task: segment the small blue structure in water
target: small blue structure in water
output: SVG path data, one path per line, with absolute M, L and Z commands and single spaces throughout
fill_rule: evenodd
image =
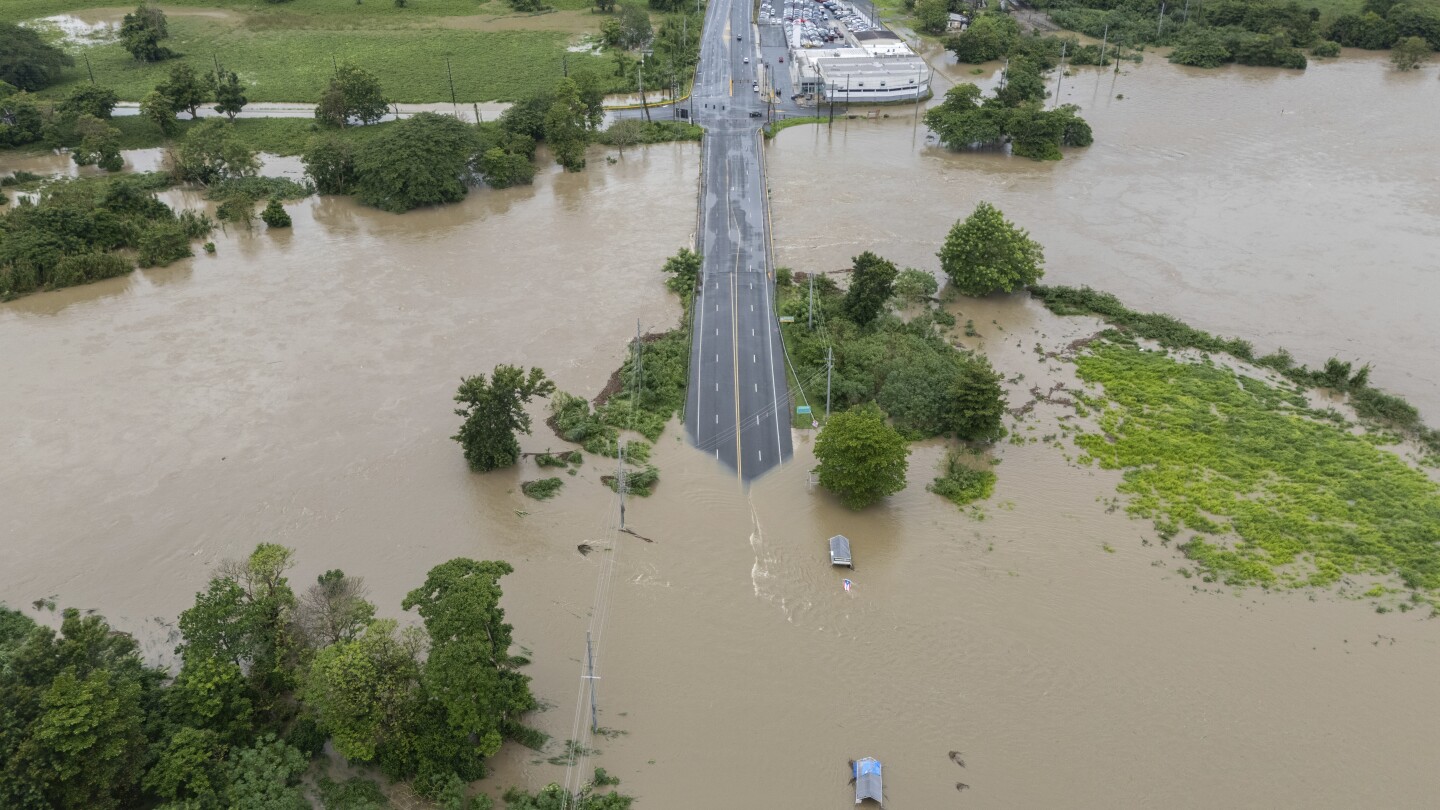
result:
M 883 796 L 882 765 L 878 760 L 868 757 L 855 761 L 854 765 L 855 787 L 855 804 L 860 804 L 867 799 L 872 799 L 883 808 Z

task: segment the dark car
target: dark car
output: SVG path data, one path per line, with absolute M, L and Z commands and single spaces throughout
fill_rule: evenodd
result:
M 758 118 L 762 117 L 763 113 L 757 110 L 753 110 L 749 113 L 749 117 L 754 118 Z

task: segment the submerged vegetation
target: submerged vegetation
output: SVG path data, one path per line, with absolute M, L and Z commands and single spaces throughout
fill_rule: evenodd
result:
M 154 191 L 170 186 L 171 177 L 163 172 L 115 177 L 95 177 L 54 182 L 42 187 L 35 202 L 23 197 L 0 221 L 0 301 L 35 291 L 71 286 L 129 273 L 137 263 L 143 267 L 161 266 L 191 255 L 191 242 L 209 234 L 214 224 L 202 214 L 187 210 L 177 213 L 155 197 Z
M 1127 511 L 1153 520 L 1164 539 L 1189 535 L 1179 546 L 1207 576 L 1235 585 L 1330 586 L 1350 575 L 1395 576 L 1421 600 L 1440 598 L 1440 487 L 1393 453 L 1377 447 L 1374 437 L 1354 434 L 1332 422 L 1315 419 L 1302 397 L 1209 361 L 1191 362 L 1143 348 L 1118 333 L 1092 344 L 1075 359 L 1080 378 L 1104 388 L 1104 399 L 1076 396 L 1095 412 L 1097 431 L 1080 434 L 1075 442 L 1103 467 L 1125 471 L 1120 491 L 1131 496 Z
M 932 481 L 926 488 L 962 507 L 974 501 L 987 499 L 992 495 L 997 476 L 990 470 L 978 470 L 965 464 L 962 454 L 952 451 L 946 455 L 941 465 L 941 474 Z

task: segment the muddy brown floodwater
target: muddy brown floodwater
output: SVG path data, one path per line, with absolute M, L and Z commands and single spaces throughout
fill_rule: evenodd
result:
M 272 539 L 298 549 L 297 583 L 335 566 L 365 577 L 385 616 L 433 565 L 457 555 L 511 560 L 504 602 L 547 710 L 533 722 L 561 741 L 571 734 L 584 636 L 599 574 L 615 560 L 598 660 L 600 723 L 623 734 L 600 742 L 598 759 L 647 808 L 852 807 L 845 760 L 870 755 L 885 762 L 888 805 L 898 808 L 1428 807 L 1439 792 L 1435 623 L 1324 595 L 1224 591 L 1175 574 L 1181 560 L 1147 528 L 1100 502 L 1114 495 L 1115 474 L 1073 465 L 1045 444 L 999 445 L 998 485 L 980 520 L 923 490 L 946 448 L 933 442 L 914 448 L 907 491 L 857 515 L 809 485 L 811 436 L 797 433 L 795 460 L 745 491 L 671 427 L 653 453 L 663 477 L 653 497 L 631 501 L 626 522 L 654 543 L 612 533 L 611 461 L 591 458 L 553 502 L 532 502 L 517 492 L 536 467 L 471 476 L 454 444 L 450 397 L 460 377 L 506 361 L 544 366 L 565 390 L 593 395 L 620 359 L 635 326 L 664 328 L 679 314 L 654 271 L 692 232 L 698 149 L 688 145 L 637 150 L 612 167 L 595 154 L 584 175 L 541 174 L 534 189 L 476 193 L 459 205 L 395 217 L 331 198 L 292 204 L 293 232 L 223 235 L 218 255 L 0 306 L 0 409 L 7 421 L 0 472 L 0 596 L 18 606 L 40 597 L 102 611 L 164 660 L 172 621 L 220 560 Z M 1435 89 L 1366 62 L 1319 66 L 1302 75 L 1234 70 L 1186 78 L 1166 65 L 1147 65 L 1117 80 L 1126 99 L 1088 108 L 1098 145 L 1052 166 L 912 148 L 908 121 L 788 130 L 770 148 L 778 258 L 799 270 L 841 266 L 864 248 L 925 268 L 946 228 L 982 197 L 992 199 L 1048 245 L 1052 281 L 1089 282 L 1216 329 L 1288 346 L 1309 361 L 1347 347 L 1380 361 L 1378 380 L 1433 407 L 1434 382 L 1415 343 L 1434 345 L 1434 327 L 1416 318 L 1436 282 L 1421 258 L 1435 255 L 1432 120 Z M 1097 328 L 1013 298 L 952 305 L 975 322 L 998 368 L 1028 377 L 1013 392 L 1069 374 L 1029 352 L 1034 341 L 1060 346 Z M 565 770 L 508 745 L 485 789 L 563 780 Z M 840 531 L 854 539 L 856 571 L 831 570 L 823 540 Z M 560 446 L 541 425 L 525 450 Z M 1368 124 L 1346 118 L 1347 106 L 1364 100 Z M 1311 117 L 1294 122 L 1270 106 L 1293 106 Z

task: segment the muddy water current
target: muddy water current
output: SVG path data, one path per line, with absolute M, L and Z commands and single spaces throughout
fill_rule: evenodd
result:
M 218 255 L 0 306 L 0 410 L 7 414 L 0 482 L 0 596 L 14 606 L 53 595 L 58 603 L 99 609 L 166 661 L 173 621 L 220 560 L 272 540 L 298 549 L 297 583 L 335 566 L 365 577 L 385 616 L 433 565 L 457 555 L 511 560 L 504 601 L 546 709 L 533 722 L 560 741 L 573 734 L 585 631 L 601 580 L 606 619 L 598 639 L 600 725 L 617 731 L 596 759 L 648 808 L 850 807 L 846 759 L 881 758 L 890 807 L 1429 807 L 1440 788 L 1433 752 L 1440 648 L 1434 623 L 1323 595 L 1235 593 L 1177 575 L 1180 557 L 1110 504 L 1115 475 L 1074 465 L 1045 444 L 999 445 L 998 488 L 981 513 L 963 513 L 923 490 L 946 448 L 937 442 L 915 446 L 908 490 L 861 514 L 851 513 L 810 485 L 811 435 L 796 434 L 796 460 L 745 491 L 671 427 L 653 453 L 663 477 L 653 497 L 630 501 L 626 524 L 652 542 L 613 533 L 615 498 L 599 481 L 613 462 L 591 457 L 552 502 L 525 499 L 517 486 L 543 474 L 532 465 L 476 477 L 463 468 L 449 399 L 459 378 L 503 362 L 542 365 L 564 390 L 593 395 L 621 358 L 634 328 L 664 329 L 679 316 L 654 269 L 692 236 L 698 148 L 637 149 L 612 166 L 595 153 L 584 175 L 542 174 L 532 189 L 475 192 L 463 204 L 395 217 L 331 198 L 292 203 L 293 231 L 218 234 Z M 1051 280 L 1098 285 L 1206 326 L 1320 356 L 1348 347 L 1379 362 L 1379 381 L 1431 406 L 1436 384 L 1414 343 L 1435 340 L 1434 327 L 1416 318 L 1436 283 L 1423 259 L 1436 254 L 1433 145 L 1425 139 L 1435 88 L 1390 77 L 1379 65 L 1340 63 L 1299 76 L 1235 71 L 1182 80 L 1164 64 L 1120 76 L 1125 99 L 1087 107 L 1098 145 L 1052 166 L 935 151 L 899 119 L 784 132 L 769 155 L 779 262 L 804 270 L 838 267 L 865 248 L 926 269 L 946 227 L 981 198 L 991 199 L 1048 245 Z M 1056 318 L 1024 300 L 953 304 L 1006 375 L 1021 375 L 1010 396 L 1070 379 L 1068 367 L 1032 353 L 1094 332 L 1095 321 Z M 507 745 L 486 788 L 563 780 L 566 769 Z M 1259 114 L 1281 98 L 1331 111 L 1304 126 Z M 831 570 L 822 540 L 841 531 L 855 540 L 856 571 Z M 1347 125 L 1344 107 L 1363 98 L 1375 114 Z M 561 446 L 540 423 L 525 450 Z

